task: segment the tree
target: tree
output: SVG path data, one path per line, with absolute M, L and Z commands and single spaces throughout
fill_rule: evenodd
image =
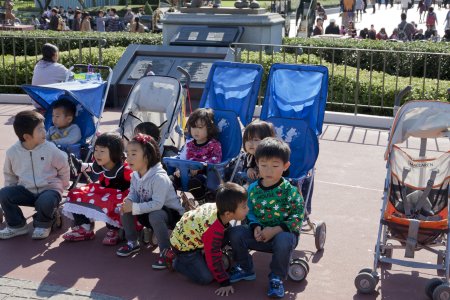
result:
M 145 2 L 144 11 L 146 15 L 148 15 L 152 16 L 153 15 L 153 11 L 151 6 L 150 5 L 148 1 Z

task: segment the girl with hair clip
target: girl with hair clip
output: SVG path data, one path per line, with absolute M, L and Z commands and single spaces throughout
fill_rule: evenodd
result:
M 99 176 L 98 183 L 91 183 L 85 186 L 71 190 L 67 196 L 67 201 L 63 208 L 63 213 L 70 218 L 74 219 L 74 225 L 69 232 L 63 235 L 63 239 L 70 241 L 80 241 L 93 239 L 95 235 L 91 226 L 91 220 L 100 221 L 105 222 L 108 230 L 103 240 L 103 245 L 117 245 L 119 238 L 118 230 L 121 226 L 120 221 L 120 215 L 116 208 L 128 194 L 132 170 L 129 167 L 124 161 L 124 148 L 122 140 L 118 135 L 111 133 L 104 133 L 97 138 L 94 148 L 94 163 L 83 163 L 72 155 L 69 160 L 72 170 L 75 169 L 77 173 L 84 171 L 91 172 Z
M 169 236 L 169 228 L 173 228 L 180 218 L 184 211 L 170 179 L 162 166 L 160 160 L 161 158 L 158 145 L 154 139 L 150 136 L 142 134 L 138 134 L 127 144 L 127 161 L 133 172 L 131 180 L 130 192 L 123 202 L 120 210 L 123 227 L 127 244 L 119 248 L 116 252 L 118 256 L 126 257 L 140 250 L 135 222 L 135 218 L 146 227 L 151 227 L 157 239 L 160 252 L 159 259 L 151 266 L 155 269 L 163 269 L 167 268 L 165 254 L 170 247 Z
M 222 159 L 222 150 L 220 142 L 216 138 L 219 132 L 217 127 L 214 122 L 214 114 L 212 109 L 200 108 L 194 111 L 189 117 L 187 124 L 187 130 L 192 139 L 188 140 L 180 156 L 181 159 L 185 159 L 195 161 L 207 163 L 220 163 Z M 199 204 L 203 204 L 205 201 L 207 191 L 206 186 L 206 176 L 203 170 L 190 170 L 190 177 L 188 185 L 189 191 L 194 197 Z M 175 187 L 178 189 L 181 184 L 179 171 L 177 170 L 174 174 L 173 178 Z

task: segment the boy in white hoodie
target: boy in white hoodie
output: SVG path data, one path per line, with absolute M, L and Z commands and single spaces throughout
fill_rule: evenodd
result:
M 19 205 L 35 207 L 36 213 L 33 217 L 34 230 L 32 239 L 43 239 L 49 236 L 52 224 L 55 220 L 55 212 L 61 199 L 64 188 L 69 186 L 70 172 L 66 153 L 58 149 L 53 143 L 46 141 L 46 133 L 42 116 L 34 111 L 22 111 L 16 115 L 13 123 L 14 131 L 20 140 L 7 150 L 3 172 L 5 180 L 4 186 L 0 191 L 0 201 L 5 217 L 7 225 L 4 229 L 0 230 L 0 239 L 7 239 L 28 233 L 26 221 Z

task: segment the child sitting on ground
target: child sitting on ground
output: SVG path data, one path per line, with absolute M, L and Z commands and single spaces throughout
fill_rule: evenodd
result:
M 190 279 L 199 284 L 208 284 L 214 279 L 222 286 L 214 292 L 221 296 L 234 292 L 223 264 L 221 247 L 223 242 L 225 231 L 228 227 L 231 220 L 237 220 L 242 221 L 246 216 L 248 211 L 247 200 L 247 193 L 245 189 L 237 184 L 230 182 L 220 186 L 217 190 L 216 197 L 216 203 L 207 203 L 197 208 L 186 213 L 177 224 L 170 239 L 173 253 L 167 254 L 167 257 L 176 256 L 173 264 L 173 268 Z
M 222 156 L 222 150 L 220 142 L 216 139 L 219 131 L 214 122 L 214 114 L 212 109 L 200 108 L 194 111 L 189 117 L 187 125 L 187 130 L 192 139 L 187 141 L 185 148 L 185 152 L 180 155 L 180 158 L 199 162 L 216 164 L 221 162 Z M 188 185 L 189 191 L 194 197 L 199 204 L 203 204 L 205 201 L 207 191 L 206 186 L 206 176 L 204 170 L 190 170 L 190 177 Z M 180 176 L 179 172 L 175 172 L 173 177 L 175 187 L 178 188 L 181 184 Z
M 5 181 L 4 186 L 0 191 L 0 201 L 6 220 L 7 226 L 0 231 L 0 239 L 7 239 L 28 233 L 26 220 L 19 206 L 28 206 L 35 207 L 36 212 L 33 216 L 34 231 L 32 237 L 34 239 L 43 239 L 49 236 L 52 225 L 55 221 L 55 212 L 60 202 L 64 189 L 69 186 L 69 166 L 67 160 L 67 155 L 45 139 L 45 129 L 42 115 L 34 111 L 23 111 L 14 116 L 13 129 L 20 140 L 6 151 L 4 174 Z
M 139 124 L 134 128 L 134 136 L 135 136 L 140 133 L 143 134 L 151 136 L 159 145 L 160 141 L 160 131 L 157 125 L 151 122 L 143 122 Z M 161 156 L 162 157 L 172 157 L 177 155 L 178 154 L 178 150 L 179 149 L 174 146 L 168 145 L 164 145 L 163 148 L 163 152 Z
M 85 163 L 71 155 L 71 162 L 78 173 L 82 171 L 87 171 L 99 175 L 99 182 L 89 184 L 85 186 L 71 190 L 67 196 L 67 202 L 64 206 L 63 213 L 74 220 L 74 225 L 70 231 L 63 235 L 63 239 L 70 241 L 81 241 L 93 239 L 95 234 L 91 225 L 91 219 L 105 222 L 108 230 L 103 240 L 103 245 L 116 245 L 119 239 L 118 230 L 120 226 L 120 216 L 116 209 L 117 205 L 121 203 L 128 193 L 132 171 L 124 161 L 124 147 L 121 139 L 118 135 L 111 133 L 104 133 L 96 139 L 94 147 L 94 162 L 89 164 Z
M 62 98 L 52 103 L 52 118 L 53 126 L 50 127 L 47 133 L 46 138 L 48 140 L 55 143 L 58 146 L 63 145 L 72 145 L 78 143 L 81 139 L 81 133 L 80 129 L 78 125 L 73 123 L 75 119 L 76 113 L 76 105 L 68 99 Z
M 286 278 L 291 254 L 298 242 L 299 235 L 302 225 L 304 206 L 303 199 L 298 190 L 282 177 L 282 173 L 289 168 L 290 149 L 287 144 L 274 138 L 265 138 L 259 145 L 255 152 L 255 156 L 261 178 L 256 182 L 252 183 L 248 190 L 248 200 L 249 212 L 247 216 L 248 225 L 242 225 L 230 228 L 229 236 L 234 258 L 237 265 L 232 268 L 229 281 L 233 283 L 242 280 L 254 280 L 256 277 L 251 256 L 247 250 L 251 249 L 267 252 L 273 252 L 270 267 L 268 297 L 284 298 L 284 288 L 282 280 Z
M 158 145 L 152 137 L 147 135 L 139 134 L 127 144 L 127 161 L 130 167 L 133 171 L 131 182 L 130 192 L 123 202 L 121 209 L 121 218 L 127 244 L 119 248 L 117 252 L 117 256 L 126 257 L 140 250 L 135 223 L 135 216 L 140 223 L 146 227 L 151 227 L 157 239 L 160 252 L 159 259 L 151 266 L 155 269 L 166 269 L 165 253 L 170 246 L 169 239 L 169 228 L 173 228 L 180 218 L 184 211 L 170 179 L 160 163 L 160 154 Z

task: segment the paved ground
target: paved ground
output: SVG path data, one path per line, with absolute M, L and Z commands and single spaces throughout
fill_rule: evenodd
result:
M 367 13 L 363 14 L 361 21 L 355 23 L 358 35 L 360 30 L 366 28 L 370 29 L 371 24 L 374 25 L 377 32 L 384 26 L 389 37 L 392 33 L 394 28 L 397 28 L 400 21 L 401 9 L 395 3 L 393 8 L 386 8 L 383 4 L 379 10 L 377 4 L 376 9 L 376 13 L 372 14 L 372 6 L 369 4 L 368 8 L 366 9 Z M 449 9 L 439 8 L 435 5 L 434 10 L 437 15 L 438 24 L 437 26 L 438 34 L 442 37 L 444 34 L 444 24 L 445 18 Z M 418 29 L 422 29 L 425 33 L 426 27 L 424 22 L 419 24 L 419 13 L 417 10 L 417 0 L 414 8 L 408 10 L 407 19 L 408 22 L 414 21 L 418 25 Z M 331 19 L 335 19 L 338 25 L 342 24 L 342 20 L 339 16 L 339 9 L 335 8 L 327 9 L 328 18 L 325 22 L 324 27 L 328 26 Z M 294 14 L 291 24 L 291 29 L 295 28 L 295 16 Z M 291 37 L 295 36 L 296 32 L 295 30 L 290 30 L 290 35 Z
M 321 137 L 313 204 L 313 219 L 326 221 L 328 233 L 324 252 L 315 253 L 314 239 L 310 236 L 302 235 L 300 243 L 295 252 L 295 256 L 309 259 L 310 273 L 302 283 L 286 281 L 286 299 L 426 299 L 424 287 L 428 279 L 436 276 L 435 271 L 413 270 L 395 266 L 390 270 L 382 269 L 380 282 L 374 295 L 365 296 L 357 294 L 353 282 L 355 276 L 360 269 L 371 266 L 377 231 L 383 184 L 385 176 L 385 164 L 383 157 L 388 133 L 384 131 L 327 124 Z M 106 247 L 100 244 L 105 230 L 103 224 L 96 223 L 97 238 L 92 241 L 76 243 L 63 242 L 61 236 L 68 226 L 67 220 L 62 230 L 53 233 L 45 241 L 32 241 L 30 235 L 0 242 L 0 294 L 0 299 L 10 299 L 46 297 L 49 285 L 57 285 L 61 300 L 79 296 L 81 300 L 90 293 L 93 298 L 108 295 L 128 299 L 217 299 L 213 292 L 217 285 L 199 286 L 191 283 L 178 274 L 165 271 L 152 271 L 151 264 L 157 257 L 158 250 L 148 247 L 132 258 L 120 258 L 115 255 L 116 247 Z M 270 255 L 261 253 L 254 253 L 257 277 L 256 281 L 235 283 L 236 293 L 228 299 L 265 299 Z M 0 105 L 0 168 L 3 164 L 5 150 L 16 140 L 11 125 L 13 114 L 30 106 Z M 104 131 L 116 128 L 120 112 L 107 111 L 100 130 Z M 436 257 L 419 252 L 416 257 L 433 263 Z M 439 145 L 439 151 L 444 147 L 449 148 L 449 143 Z M 29 217 L 32 213 L 31 209 L 24 209 Z M 401 253 L 394 252 L 394 257 L 402 257 Z M 408 147 L 416 148 L 417 144 L 412 143 Z

